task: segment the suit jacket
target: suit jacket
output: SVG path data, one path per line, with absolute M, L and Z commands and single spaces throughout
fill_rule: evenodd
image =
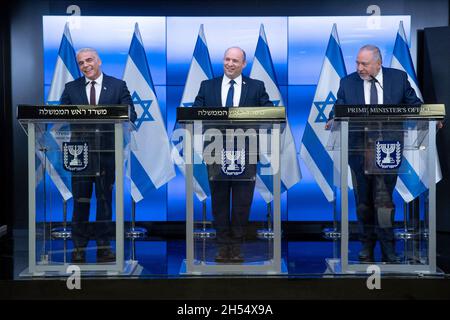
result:
M 116 78 L 103 74 L 102 91 L 101 91 L 98 103 L 99 105 L 118 104 L 130 105 L 130 119 L 133 123 L 137 117 L 131 97 L 125 82 Z M 66 84 L 60 100 L 61 105 L 89 105 L 88 98 L 86 94 L 86 82 L 85 77 L 81 77 Z
M 90 146 L 90 150 L 114 150 L 114 134 L 112 125 L 106 124 L 95 124 L 95 128 L 101 132 L 93 134 L 93 126 L 84 124 L 71 124 L 71 141 L 77 141 L 88 142 Z M 125 82 L 116 78 L 103 74 L 102 89 L 99 98 L 98 105 L 112 105 L 121 104 L 130 106 L 130 119 L 133 123 L 137 117 L 131 97 Z M 66 105 L 89 105 L 88 98 L 86 92 L 86 82 L 85 77 L 81 77 L 66 84 L 60 100 L 61 104 Z M 99 160 L 101 156 L 101 165 L 111 168 L 114 168 L 114 153 L 110 152 L 101 152 L 97 155 Z M 96 162 L 90 161 L 87 170 L 89 172 L 97 170 Z M 74 171 L 73 175 L 79 174 Z M 97 157 L 92 158 L 97 160 Z
M 407 74 L 403 71 L 391 68 L 382 67 L 383 77 L 383 98 L 384 104 L 419 104 L 422 103 L 411 86 L 407 78 Z M 356 72 L 355 72 L 341 79 L 340 84 L 335 105 L 350 104 L 365 104 L 364 93 L 364 82 Z
M 407 78 L 407 74 L 403 71 L 391 68 L 386 68 L 382 67 L 383 77 L 383 100 L 384 104 L 409 104 L 414 105 L 421 104 L 421 100 L 417 96 L 414 90 L 411 86 Z M 356 72 L 355 72 L 341 79 L 336 101 L 335 105 L 350 104 L 361 105 L 365 105 L 364 90 L 364 82 Z M 357 148 L 366 144 L 365 136 L 362 128 L 356 129 L 357 124 L 354 124 L 349 127 L 350 131 L 349 136 L 349 147 L 353 147 Z M 355 172 L 363 172 L 364 159 L 364 155 L 360 152 L 350 150 L 349 164 Z M 385 130 L 383 133 L 383 140 L 396 140 L 403 141 L 403 134 L 396 130 Z M 366 146 L 366 148 L 373 149 L 373 146 Z
M 265 89 L 264 82 L 246 77 L 242 75 L 242 90 L 239 105 L 240 107 L 259 106 L 273 106 Z M 222 107 L 221 91 L 223 76 L 203 81 L 200 87 L 199 92 L 193 104 L 194 107 Z

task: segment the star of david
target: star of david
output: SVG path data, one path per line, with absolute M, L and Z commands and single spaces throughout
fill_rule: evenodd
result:
M 324 101 L 319 101 L 313 102 L 316 107 L 318 111 L 318 114 L 316 120 L 315 118 L 315 123 L 326 122 L 329 120 L 325 114 L 325 110 L 328 105 L 334 106 L 333 105 L 335 104 L 336 100 L 336 99 L 332 92 L 330 91 L 327 97 Z
M 151 115 L 149 110 L 153 100 L 142 100 L 136 92 L 133 92 L 132 99 L 134 106 L 139 106 L 141 107 L 143 111 L 141 117 L 138 118 L 136 124 L 138 130 L 144 121 L 154 121 L 153 117 Z

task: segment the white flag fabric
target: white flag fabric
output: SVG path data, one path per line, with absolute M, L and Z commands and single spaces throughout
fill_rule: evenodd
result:
M 132 136 L 133 146 L 137 146 L 130 151 L 131 163 L 131 191 L 134 201 L 137 202 L 145 198 L 146 192 L 155 188 L 159 188 L 175 177 L 175 171 L 170 153 L 170 145 L 162 116 L 149 69 L 146 55 L 139 29 L 138 24 L 136 23 L 125 68 L 123 79 L 126 83 L 131 95 L 137 115 L 136 125 L 137 130 L 132 132 Z
M 69 131 L 63 130 L 61 125 L 51 128 L 45 132 L 45 141 L 47 148 L 51 152 L 47 152 L 46 157 L 40 152 L 37 152 L 37 156 L 40 163 L 38 170 L 40 172 L 45 162 L 46 171 L 66 202 L 72 195 L 70 189 L 70 173 L 65 171 L 62 166 L 62 158 L 59 152 L 52 152 L 52 150 L 57 150 L 62 151 L 62 142 L 70 139 Z M 75 80 L 81 76 L 76 59 L 75 50 L 74 50 L 69 27 L 69 23 L 66 23 L 59 49 L 57 59 L 49 93 L 47 99 L 47 104 L 54 105 L 58 105 L 66 83 Z M 55 137 L 56 132 L 61 134 L 66 133 L 68 135 Z M 38 177 L 43 178 L 43 174 L 39 174 Z
M 53 76 L 51 85 L 47 99 L 47 104 L 60 104 L 60 98 L 65 88 L 65 84 L 78 78 L 81 76 L 76 59 L 75 51 L 73 45 L 72 41 L 69 26 L 68 21 L 65 26 L 57 58 L 55 69 Z
M 397 180 L 396 189 L 403 198 L 405 202 L 409 202 L 413 200 L 428 189 L 427 168 L 426 164 L 427 158 L 425 150 L 413 151 L 404 150 L 403 156 L 401 172 L 408 172 L 405 174 L 400 173 Z M 418 83 L 413 65 L 407 40 L 402 22 L 400 22 L 399 29 L 396 37 L 391 65 L 392 68 L 398 69 L 406 72 L 408 76 L 408 80 L 415 91 L 417 96 L 423 101 L 422 95 L 418 87 Z M 436 153 L 436 183 L 442 179 L 439 160 Z M 417 134 L 413 128 L 409 133 L 404 142 L 406 144 L 412 143 Z M 425 137 L 425 141 L 428 141 L 428 137 Z
M 203 23 L 200 27 L 191 63 L 185 85 L 181 102 L 180 103 L 180 107 L 192 107 L 200 87 L 201 82 L 213 78 L 213 73 L 208 49 L 204 32 Z M 203 161 L 202 153 L 194 152 L 193 177 L 194 191 L 198 199 L 202 201 L 209 197 L 210 193 L 208 177 L 206 164 Z M 175 142 L 172 138 L 173 150 L 172 155 L 174 160 L 181 172 L 185 175 L 185 163 L 184 163 L 182 146 L 183 142 L 179 140 Z
M 326 146 L 331 132 L 325 129 L 325 125 L 336 100 L 338 90 L 341 78 L 345 77 L 347 74 L 338 36 L 336 23 L 334 23 L 328 44 L 319 79 L 311 109 L 302 139 L 302 144 L 300 152 L 301 157 L 312 174 L 328 201 L 334 201 L 333 157 L 330 151 L 326 150 Z
M 250 77 L 264 82 L 267 93 L 274 106 L 285 106 L 280 92 L 278 87 L 270 51 L 265 33 L 264 26 L 261 24 L 260 31 L 251 72 Z M 298 161 L 296 148 L 294 140 L 288 121 L 287 120 L 286 127 L 281 138 L 280 154 L 281 176 L 281 192 L 286 191 L 301 180 L 301 173 Z M 266 166 L 258 164 L 258 173 L 256 183 L 256 188 L 267 203 L 271 202 L 273 198 L 273 175 L 262 174 L 261 170 Z

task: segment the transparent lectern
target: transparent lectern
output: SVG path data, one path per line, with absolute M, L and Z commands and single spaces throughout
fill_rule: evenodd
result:
M 195 108 L 177 108 L 177 123 L 181 130 L 174 131 L 183 141 L 183 157 L 185 172 L 186 202 L 186 258 L 180 270 L 180 274 L 280 274 L 286 272 L 281 257 L 280 179 L 280 141 L 285 124 L 285 107 Z M 263 182 L 273 195 L 273 215 L 268 223 L 273 227 L 273 237 L 257 237 L 256 227 L 246 215 L 247 207 L 252 205 L 258 191 L 252 188 Z M 195 230 L 204 225 L 204 209 L 195 198 L 202 199 L 208 196 L 208 216 L 213 219 L 214 237 L 197 237 Z M 207 189 L 211 194 L 201 194 Z M 224 201 L 218 202 L 219 196 Z
M 377 265 L 383 273 L 401 273 L 434 274 L 439 273 L 436 263 L 436 188 L 437 164 L 436 140 L 437 121 L 442 120 L 445 115 L 444 105 L 336 105 L 334 122 L 327 147 L 333 158 L 336 207 L 341 232 L 339 257 L 327 260 L 329 268 L 336 273 L 366 273 L 369 265 Z M 410 201 L 418 202 L 416 216 L 406 229 L 408 237 L 399 237 L 396 227 L 401 226 L 403 207 Z M 357 218 L 350 222 L 349 215 L 353 215 Z
M 29 223 L 28 227 L 29 241 L 28 269 L 22 272 L 21 276 L 45 276 L 71 274 L 74 270 L 67 268 L 71 265 L 78 265 L 80 271 L 97 275 L 102 274 L 130 274 L 137 264 L 129 259 L 130 251 L 129 244 L 124 239 L 124 221 L 129 221 L 131 203 L 129 175 L 125 175 L 129 156 L 128 143 L 132 126 L 130 122 L 128 106 L 50 106 L 18 105 L 17 118 L 28 135 L 28 184 Z

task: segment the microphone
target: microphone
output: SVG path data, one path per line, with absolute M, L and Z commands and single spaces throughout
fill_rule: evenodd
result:
M 379 83 L 378 84 L 382 90 L 384 90 L 383 87 L 379 81 L 372 75 L 370 75 L 370 77 L 375 83 Z

